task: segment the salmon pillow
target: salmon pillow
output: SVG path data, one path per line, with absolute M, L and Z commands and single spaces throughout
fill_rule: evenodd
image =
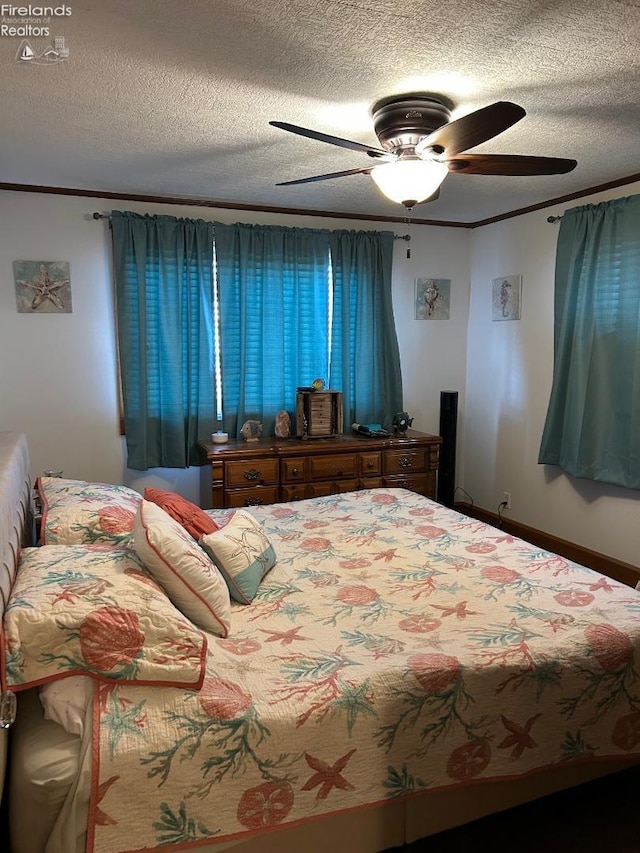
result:
M 147 487 L 144 493 L 144 498 L 160 507 L 175 520 L 183 526 L 196 541 L 205 535 L 216 531 L 220 528 L 205 511 L 180 495 L 170 491 Z

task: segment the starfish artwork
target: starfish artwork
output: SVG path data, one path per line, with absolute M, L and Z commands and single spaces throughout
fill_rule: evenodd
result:
M 17 306 L 20 313 L 72 313 L 69 267 L 68 262 L 22 261 L 14 261 L 14 275 L 16 291 Z

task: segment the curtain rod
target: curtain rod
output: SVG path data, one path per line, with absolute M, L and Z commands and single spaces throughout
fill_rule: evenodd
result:
M 563 218 L 561 214 L 557 216 L 551 216 L 547 217 L 547 222 L 550 223 L 554 223 L 559 221 Z
M 104 219 L 111 220 L 111 213 L 104 213 L 94 212 L 91 217 L 95 220 L 99 220 Z M 410 233 L 403 235 L 394 235 L 394 240 L 404 240 L 410 243 L 411 239 Z

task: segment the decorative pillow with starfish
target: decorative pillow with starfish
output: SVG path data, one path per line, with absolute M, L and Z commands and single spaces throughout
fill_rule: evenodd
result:
M 253 600 L 264 577 L 276 564 L 276 554 L 274 548 L 261 524 L 246 510 L 237 510 L 224 527 L 200 538 L 200 544 L 211 558 L 220 571 L 226 582 L 231 596 L 242 604 L 248 604 Z

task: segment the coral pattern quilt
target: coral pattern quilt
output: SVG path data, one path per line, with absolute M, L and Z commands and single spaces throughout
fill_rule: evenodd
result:
M 0 671 L 2 683 L 9 689 L 16 690 L 73 675 L 88 675 L 101 680 L 120 680 L 142 684 L 198 687 L 203 683 L 208 638 L 175 608 L 132 550 L 96 545 L 49 545 L 22 549 L 17 578 L 5 611 L 0 642 L 3 649 Z
M 640 754 L 640 594 L 632 589 L 402 489 L 379 489 L 251 509 L 273 541 L 278 560 L 250 605 L 233 605 L 231 634 L 225 639 L 210 637 L 207 674 L 202 689 L 146 688 L 118 683 L 97 685 L 94 706 L 97 741 L 88 849 L 100 853 L 194 846 L 441 787 L 500 777 L 518 776 L 552 765 L 608 756 Z

